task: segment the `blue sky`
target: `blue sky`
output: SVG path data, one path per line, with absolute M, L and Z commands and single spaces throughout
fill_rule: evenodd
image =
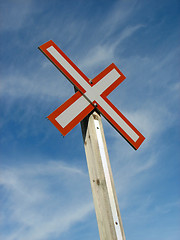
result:
M 103 118 L 103 123 L 115 184 L 126 237 L 131 240 L 178 240 L 180 235 L 179 225 L 180 221 L 179 160 L 179 93 L 180 89 L 179 76 L 179 58 L 180 48 L 178 42 L 180 36 L 179 23 L 179 16 L 180 4 L 178 0 L 153 0 L 149 1 L 111 0 L 76 0 L 38 0 L 0 0 L 1 15 L 0 26 L 1 41 L 0 52 L 1 56 L 0 61 L 0 107 L 1 111 L 0 132 L 0 204 L 1 208 L 0 223 L 0 238 L 6 240 L 62 240 L 99 239 L 98 231 L 81 132 L 79 124 L 65 137 L 45 118 L 73 94 L 73 87 L 66 79 L 37 48 L 42 44 L 51 39 L 60 47 L 89 78 L 93 78 L 110 64 L 114 62 L 127 78 L 108 97 L 111 101 L 136 127 L 147 139 L 136 152 Z

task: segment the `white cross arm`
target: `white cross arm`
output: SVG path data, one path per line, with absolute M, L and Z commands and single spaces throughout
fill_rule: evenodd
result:
M 90 82 L 86 75 L 65 55 L 63 51 L 59 49 L 55 43 L 50 41 L 40 46 L 41 50 L 54 64 L 68 79 L 79 91 L 77 92 L 69 99 L 62 105 L 51 114 L 48 117 L 51 121 L 60 131 L 64 135 L 65 135 L 86 116 L 95 108 L 102 114 L 123 137 L 136 149 L 141 145 L 145 138 L 115 106 L 111 103 L 107 97 L 125 78 L 125 77 L 117 67 L 113 64 L 112 64 L 99 74 Z

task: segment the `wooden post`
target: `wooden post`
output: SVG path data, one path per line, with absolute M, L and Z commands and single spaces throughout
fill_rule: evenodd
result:
M 87 161 L 88 168 L 93 197 L 96 214 L 98 226 L 99 230 L 100 240 L 125 240 L 125 236 L 117 200 L 112 173 L 108 153 L 104 133 L 101 118 L 99 114 L 95 111 L 87 116 L 81 123 L 82 132 Z

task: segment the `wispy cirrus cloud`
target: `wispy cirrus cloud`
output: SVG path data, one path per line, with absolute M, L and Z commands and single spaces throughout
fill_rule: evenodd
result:
M 97 68 L 97 66 L 100 67 L 106 64 L 108 64 L 115 59 L 115 51 L 117 46 L 122 43 L 125 39 L 130 37 L 137 31 L 143 27 L 143 25 L 139 24 L 134 26 L 129 26 L 122 31 L 113 41 L 111 37 L 111 40 L 107 42 L 109 43 L 104 43 L 100 41 L 99 43 L 89 50 L 88 55 L 87 53 L 86 57 L 81 60 L 80 65 L 82 67 L 88 67 L 91 69 Z
M 93 210 L 93 204 L 90 195 L 90 188 L 87 190 L 89 183 L 87 174 L 80 169 L 63 164 L 65 163 L 50 161 L 43 164 L 24 164 L 17 167 L 2 168 L 0 180 L 2 194 L 6 199 L 5 203 L 3 200 L 3 210 L 1 213 L 1 229 L 6 226 L 9 226 L 8 233 L 5 233 L 5 228 L 2 232 L 2 239 L 12 240 L 16 239 L 20 240 L 25 238 L 29 240 L 52 239 L 52 237 L 59 236 L 65 231 L 66 231 L 76 223 L 87 217 Z
M 3 210 L 1 216 L 1 224 L 2 238 L 7 240 L 22 239 L 46 240 L 55 239 L 59 237 L 70 228 L 72 229 L 75 224 L 89 217 L 94 210 L 88 174 L 80 168 L 68 165 L 61 161 L 47 161 L 40 163 L 38 162 L 30 164 L 18 164 L 18 166 L 5 167 L 1 167 L 1 175 L 0 179 L 1 191 L 1 196 L 7 200 L 2 202 Z M 139 190 L 145 185 L 148 180 L 147 172 L 156 164 L 156 159 L 151 157 L 143 164 L 137 159 L 129 160 L 128 164 L 124 164 L 122 160 L 113 161 L 114 157 L 112 157 L 112 164 L 116 187 L 120 205 L 120 210 L 124 213 L 132 204 L 131 200 L 134 199 L 134 205 L 138 205 L 138 199 Z M 143 203 L 144 207 L 137 210 L 135 214 L 140 214 L 147 209 L 149 205 Z M 5 231 L 7 225 L 8 227 L 8 232 Z M 120 148 L 117 144 L 114 146 Z M 117 156 L 120 153 L 116 151 Z M 142 197 L 141 201 L 145 201 Z M 143 197 L 148 199 L 148 196 Z M 121 151 L 121 157 L 123 156 Z M 119 187 L 119 182 L 121 182 Z
M 16 31 L 24 27 L 24 23 L 28 21 L 28 17 L 32 12 L 33 1 L 31 0 L 21 1 L 23 0 L 11 1 L 7 0 L 9 1 L 1 1 L 0 5 L 1 7 L 1 26 L 0 31 Z
M 4 77 L 0 87 L 1 96 L 5 97 L 9 97 L 15 100 L 15 99 L 22 98 L 29 98 L 38 97 L 38 99 L 45 99 L 43 98 L 50 99 L 55 99 L 59 100 L 63 98 L 68 97 L 72 91 L 72 89 L 67 87 L 68 85 L 68 81 L 57 71 L 53 71 L 53 69 L 49 70 L 48 70 L 49 64 L 48 65 L 44 71 L 44 73 L 38 71 L 34 76 L 21 73 L 15 71 L 14 74 L 9 74 Z M 45 73 L 45 71 L 48 75 L 48 71 L 51 71 L 51 81 L 50 79 Z

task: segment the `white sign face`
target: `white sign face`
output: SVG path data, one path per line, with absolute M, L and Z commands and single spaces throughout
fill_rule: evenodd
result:
M 92 79 L 90 84 L 88 77 L 84 75 L 81 71 L 64 53 L 53 41 L 48 41 L 48 42 L 39 47 L 39 48 L 52 62 L 68 79 L 78 90 L 74 95 L 58 108 L 54 112 L 47 117 L 58 129 L 64 136 L 75 126 L 81 121 L 95 108 L 103 115 L 124 138 L 136 149 L 141 145 L 145 138 L 127 119 L 108 99 L 107 96 L 126 78 L 117 67 L 113 63 L 93 79 Z

